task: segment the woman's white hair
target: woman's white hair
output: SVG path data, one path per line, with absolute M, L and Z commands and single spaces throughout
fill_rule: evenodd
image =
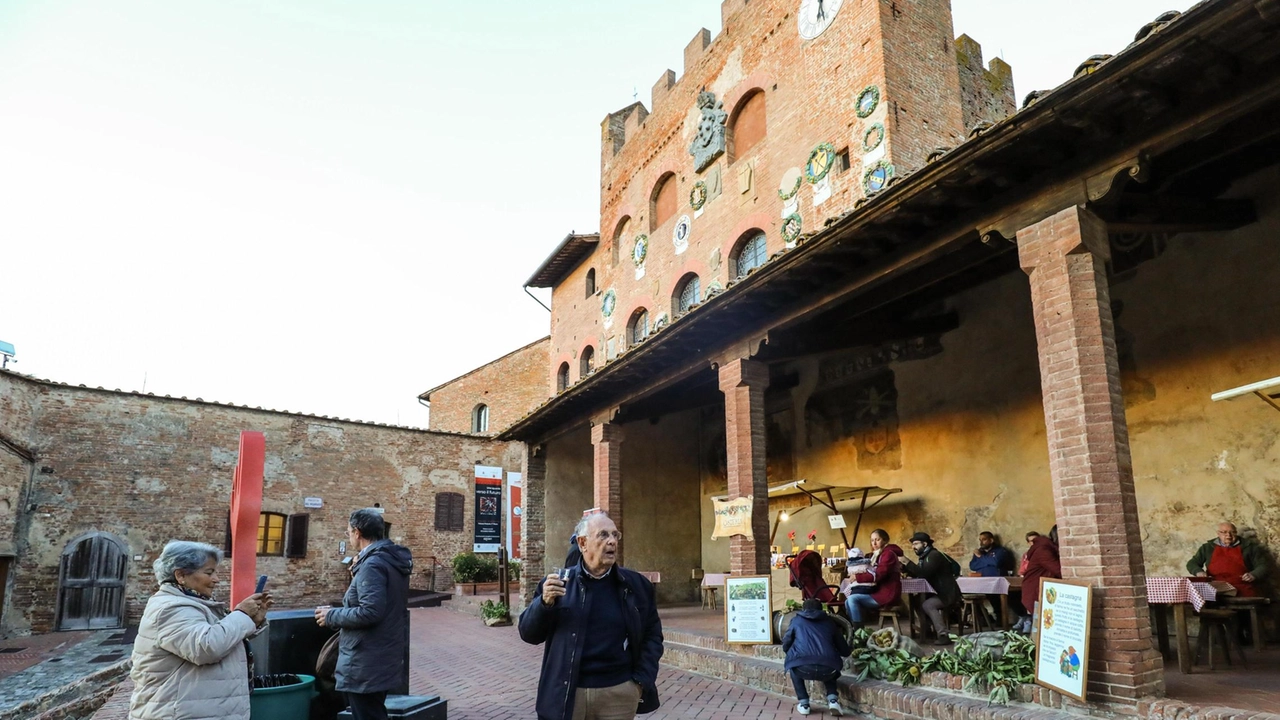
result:
M 222 550 L 210 544 L 188 541 L 173 540 L 166 544 L 161 553 L 152 566 L 158 583 L 162 584 L 176 580 L 175 571 L 180 569 L 189 572 L 194 572 L 200 569 L 211 559 L 219 563 L 223 557 Z

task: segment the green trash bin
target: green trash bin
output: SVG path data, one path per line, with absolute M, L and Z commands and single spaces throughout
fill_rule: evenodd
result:
M 316 694 L 314 688 L 315 678 L 310 675 L 297 674 L 302 682 L 281 687 L 253 689 L 250 699 L 252 720 L 309 720 L 311 700 Z

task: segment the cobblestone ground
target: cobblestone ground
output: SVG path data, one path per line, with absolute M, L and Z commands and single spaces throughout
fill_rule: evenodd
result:
M 439 694 L 449 700 L 449 720 L 529 720 L 535 717 L 535 698 L 543 647 L 523 644 L 514 627 L 488 628 L 477 618 L 439 608 L 412 610 L 411 689 L 416 693 Z M 694 718 L 699 720 L 760 719 L 791 718 L 794 712 L 795 700 L 663 666 L 658 676 L 662 709 L 641 718 L 656 720 L 667 718 Z M 815 709 L 813 718 L 822 712 Z

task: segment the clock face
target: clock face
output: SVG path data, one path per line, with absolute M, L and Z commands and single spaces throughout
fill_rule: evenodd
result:
M 797 16 L 799 33 L 803 39 L 810 40 L 819 36 L 832 24 L 843 3 L 843 0 L 802 0 Z

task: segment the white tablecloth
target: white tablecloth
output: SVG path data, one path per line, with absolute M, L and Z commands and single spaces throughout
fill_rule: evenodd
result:
M 991 577 L 979 577 L 963 576 L 957 578 L 957 583 L 962 593 L 969 594 L 1007 595 L 1010 587 L 1007 578 L 999 576 Z M 902 592 L 907 593 L 936 593 L 933 587 L 924 579 L 903 577 L 902 582 Z

